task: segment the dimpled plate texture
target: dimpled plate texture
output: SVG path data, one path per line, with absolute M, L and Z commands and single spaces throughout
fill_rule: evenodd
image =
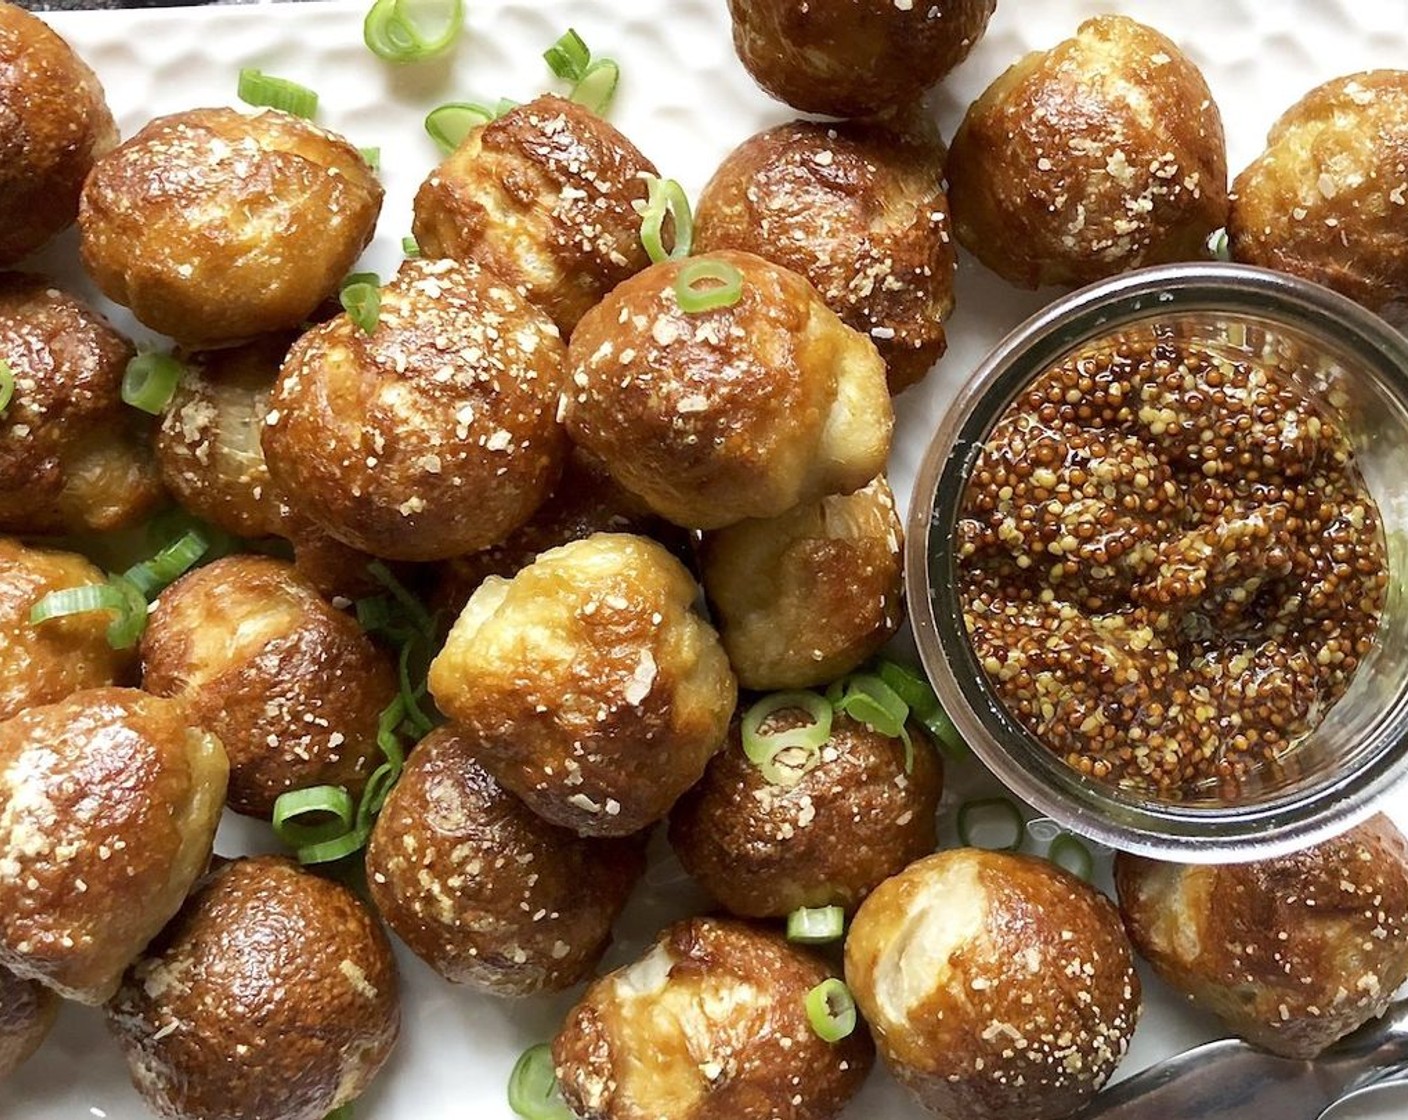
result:
M 97 69 L 125 137 L 157 114 L 203 105 L 232 104 L 238 68 L 250 65 L 306 83 L 322 95 L 319 121 L 364 146 L 379 145 L 387 196 L 377 239 L 365 263 L 386 275 L 398 261 L 415 188 L 438 158 L 420 123 L 427 108 L 447 100 L 527 99 L 552 84 L 539 53 L 571 24 L 596 51 L 619 59 L 624 75 L 612 118 L 661 168 L 695 194 L 727 150 L 752 133 L 791 115 L 756 89 L 734 57 L 723 0 L 468 0 L 467 33 L 448 59 L 400 69 L 377 62 L 361 45 L 361 8 L 321 3 L 58 14 L 46 17 Z M 1271 4 L 1248 0 L 1002 0 L 986 38 L 932 100 L 946 136 L 951 136 L 965 106 L 1005 67 L 1029 49 L 1046 47 L 1066 36 L 1087 16 L 1117 7 L 1173 36 L 1203 69 L 1223 111 L 1234 173 L 1256 154 L 1273 119 L 1313 84 L 1352 70 L 1400 65 L 1408 55 L 1408 4 L 1375 0 L 1308 0 Z M 448 986 L 404 952 L 404 1030 L 396 1055 L 355 1111 L 364 1120 L 508 1120 L 504 1086 L 514 1059 L 525 1047 L 550 1036 L 572 996 L 508 1003 Z M 0 1090 L 0 1116 L 8 1120 L 140 1120 L 147 1115 L 96 1010 L 70 1007 L 39 1054 Z M 1017 292 L 963 259 L 948 354 L 924 384 L 902 396 L 891 480 L 903 499 L 934 422 L 964 377 L 996 340 L 1053 294 Z M 664 922 L 705 904 L 669 857 L 659 852 L 605 963 L 613 967 L 634 957 Z M 1147 1009 L 1123 1073 L 1220 1033 L 1214 1020 L 1193 1013 L 1146 974 Z M 923 1115 L 878 1071 L 848 1114 L 906 1120 Z M 32 262 L 83 289 L 71 231 Z M 224 854 L 272 847 L 268 835 L 241 820 L 227 823 L 216 846 Z M 991 787 L 972 772 L 951 774 L 946 806 Z M 1401 1114 L 1401 1098 L 1355 1114 L 1386 1118 Z

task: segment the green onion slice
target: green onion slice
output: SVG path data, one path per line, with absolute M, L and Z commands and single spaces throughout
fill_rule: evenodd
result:
M 200 528 L 192 528 L 175 541 L 163 548 L 151 559 L 136 564 L 125 573 L 125 577 L 134 584 L 144 596 L 149 597 L 172 583 L 196 564 L 210 550 L 211 540 Z
M 786 935 L 789 941 L 805 944 L 822 944 L 839 940 L 844 933 L 845 914 L 842 907 L 833 905 L 813 908 L 801 908 L 788 915 Z
M 857 1022 L 857 1012 L 855 1003 L 850 991 L 844 982 L 838 978 L 832 977 L 817 985 L 808 992 L 805 998 L 805 1006 L 809 1021 L 814 1031 L 820 1038 L 829 1043 L 836 1043 L 849 1036 L 855 1029 Z
M 425 130 L 445 154 L 453 153 L 473 130 L 497 119 L 495 112 L 482 104 L 466 102 L 450 102 L 433 109 L 426 117 L 424 123 Z
M 414 633 L 402 646 L 398 658 L 398 675 L 406 721 L 410 723 L 416 735 L 424 736 L 434 729 L 434 722 L 426 715 L 419 702 L 427 693 L 426 676 L 429 658 L 424 647 L 424 637 Z M 411 663 L 413 658 L 418 658 L 417 671 L 413 671 Z M 412 685 L 412 676 L 419 681 L 418 685 Z
M 786 691 L 769 695 L 752 705 L 742 717 L 741 736 L 745 755 L 761 770 L 768 783 L 778 785 L 794 785 L 819 762 L 821 748 L 829 740 L 833 715 L 831 707 L 824 697 L 810 691 Z M 785 730 L 769 730 L 773 717 L 789 711 L 804 714 L 808 721 Z
M 332 862 L 342 859 L 359 851 L 365 846 L 369 836 L 369 831 L 355 829 L 334 838 L 299 848 L 296 854 L 301 864 L 307 865 Z
M 138 354 L 127 363 L 121 387 L 121 397 L 126 404 L 153 415 L 160 415 L 169 403 L 184 372 L 182 364 L 169 354 L 147 351 Z
M 382 561 L 373 561 L 367 565 L 367 572 L 390 593 L 406 612 L 417 630 L 429 640 L 433 642 L 435 631 L 434 621 L 419 600 L 403 585 Z
M 352 828 L 355 817 L 355 809 L 350 795 L 344 787 L 324 785 L 285 792 L 275 802 L 272 819 L 273 829 L 281 841 L 296 850 L 328 842 L 344 835 Z M 315 818 L 311 822 L 304 818 Z
M 920 671 L 911 666 L 887 659 L 880 659 L 875 664 L 875 673 L 908 705 L 911 715 L 919 721 L 951 757 L 961 757 L 967 753 L 967 746 L 941 705 L 931 685 Z
M 701 258 L 689 261 L 679 272 L 675 286 L 676 299 L 681 309 L 692 314 L 732 306 L 742 297 L 743 276 L 739 269 L 724 261 Z
M 591 61 L 590 51 L 576 29 L 569 28 L 554 44 L 545 51 L 543 57 L 554 74 L 559 78 L 575 82 L 579 81 L 585 76 Z
M 13 371 L 6 361 L 0 358 L 0 413 L 5 412 L 12 400 L 15 389 L 15 379 Z
M 642 210 L 641 242 L 652 262 L 659 263 L 668 260 L 680 260 L 688 257 L 692 247 L 693 221 L 688 199 L 679 183 L 672 179 L 662 179 L 647 175 L 648 196 Z M 663 222 L 668 213 L 673 219 L 673 247 L 667 251 L 663 243 Z
M 508 98 L 500 98 L 496 104 L 494 111 L 494 115 L 496 119 L 503 116 L 514 109 L 519 107 L 521 103 Z
M 421 251 L 418 243 L 414 237 L 408 236 L 402 238 L 401 244 L 403 255 L 409 258 L 417 258 L 421 256 Z
M 1089 881 L 1093 871 L 1093 857 L 1091 851 L 1083 841 L 1068 832 L 1062 832 L 1051 844 L 1048 850 L 1047 857 L 1050 861 L 1082 879 Z
M 562 1097 L 555 1075 L 550 1045 L 543 1043 L 529 1048 L 518 1059 L 510 1075 L 507 1091 L 508 1103 L 512 1111 L 524 1120 L 572 1120 L 573 1114 Z
M 390 764 L 398 769 L 404 764 L 404 753 L 399 736 L 399 730 L 406 715 L 404 699 L 399 693 L 381 713 L 378 726 L 378 745 Z
M 384 60 L 396 63 L 406 63 L 423 61 L 444 52 L 462 32 L 464 12 L 462 0 L 377 0 L 364 18 L 363 39 L 368 49 Z
M 359 153 L 364 160 L 371 168 L 375 172 L 380 172 L 381 151 L 380 147 L 374 146 L 369 147 L 363 147 L 358 149 Z
M 1205 247 L 1209 257 L 1214 260 L 1221 261 L 1229 261 L 1231 257 L 1228 234 L 1225 228 L 1219 228 L 1211 233 L 1207 239 Z
M 969 800 L 959 807 L 957 822 L 958 837 L 962 845 L 1002 851 L 1017 851 L 1022 847 L 1025 831 L 1024 817 L 1014 802 L 1004 797 Z
M 146 627 L 148 616 L 148 599 L 131 580 L 121 575 L 112 575 L 109 580 L 110 584 L 118 589 L 126 601 L 125 610 L 119 612 L 109 625 L 106 634 L 106 639 L 110 647 L 116 650 L 129 649 L 136 645 Z
M 37 625 L 52 619 L 87 613 L 100 610 L 122 612 L 127 607 L 127 600 L 122 591 L 108 582 L 61 589 L 49 593 L 37 601 L 31 609 L 29 619 L 31 623 Z
M 239 72 L 237 94 L 240 99 L 253 106 L 272 108 L 302 118 L 312 118 L 318 106 L 318 96 L 313 90 L 287 79 L 265 74 L 254 68 L 242 68 Z
M 353 323 L 367 334 L 373 334 L 379 322 L 381 293 L 378 278 L 371 273 L 358 273 L 348 277 L 340 292 L 340 303 Z
M 569 99 L 599 116 L 605 114 L 613 101 L 619 83 L 620 73 L 618 64 L 610 58 L 603 58 L 591 63 L 581 78 L 577 80 L 569 95 Z
M 905 773 L 912 773 L 914 758 L 913 743 L 906 726 L 910 710 L 903 698 L 878 675 L 859 673 L 834 684 L 828 691 L 828 698 L 837 712 L 846 715 L 879 734 L 901 740 L 905 754 Z

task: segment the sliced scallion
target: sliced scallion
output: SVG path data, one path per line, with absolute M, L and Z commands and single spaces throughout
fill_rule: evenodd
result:
M 417 258 L 421 256 L 420 246 L 414 237 L 408 236 L 402 238 L 401 246 L 403 255 L 408 258 Z
M 805 996 L 805 1007 L 810 1024 L 818 1037 L 829 1043 L 836 1043 L 848 1037 L 855 1029 L 857 1022 L 857 1011 L 854 999 L 845 983 L 838 978 L 832 977 L 813 987 Z
M 525 1051 L 516 1062 L 510 1075 L 507 1090 L 508 1104 L 512 1111 L 524 1120 L 572 1120 L 573 1114 L 562 1097 L 555 1074 L 551 1050 L 549 1044 L 538 1044 Z
M 53 619 L 98 611 L 122 612 L 126 609 L 127 601 L 122 591 L 109 582 L 66 588 L 48 593 L 36 602 L 31 609 L 29 619 L 30 623 L 37 625 Z
M 154 556 L 133 566 L 125 573 L 125 577 L 133 583 L 143 595 L 149 597 L 163 589 L 193 567 L 210 550 L 211 540 L 200 528 L 191 528 L 175 541 L 163 548 Z
M 136 355 L 126 365 L 121 388 L 121 397 L 126 404 L 153 415 L 160 415 L 169 403 L 184 372 L 182 364 L 169 354 L 152 351 L 146 351 Z
M 482 104 L 467 102 L 450 102 L 433 109 L 426 117 L 424 123 L 425 130 L 445 154 L 453 153 L 472 131 L 496 119 L 496 113 Z
M 951 757 L 960 758 L 967 754 L 967 746 L 944 710 L 928 680 L 916 668 L 888 659 L 880 659 L 875 664 L 875 673 L 908 705 L 911 715 L 921 723 L 935 740 Z
M 263 73 L 255 68 L 242 68 L 239 72 L 237 94 L 240 99 L 253 106 L 271 108 L 302 118 L 311 118 L 316 112 L 318 105 L 318 95 L 313 90 L 287 79 Z
M 433 639 L 435 628 L 434 620 L 417 598 L 403 585 L 382 561 L 373 561 L 367 565 L 368 574 L 385 588 L 404 610 L 416 629 L 429 639 Z
M 812 908 L 801 908 L 788 915 L 786 935 L 789 941 L 805 944 L 822 944 L 839 940 L 844 932 L 845 916 L 843 908 L 838 905 Z
M 647 175 L 648 197 L 641 211 L 642 217 L 640 240 L 652 262 L 659 263 L 668 260 L 680 260 L 688 257 L 692 247 L 693 221 L 688 199 L 679 183 L 672 179 L 663 180 Z M 673 220 L 673 243 L 671 249 L 666 250 L 663 241 L 663 224 L 667 213 Z
M 909 707 L 902 697 L 878 675 L 858 673 L 837 682 L 828 690 L 828 699 L 838 713 L 845 714 L 878 734 L 900 740 L 904 748 L 904 765 L 906 774 L 912 772 L 914 759 L 913 744 L 906 725 L 909 714 Z
M 126 650 L 136 645 L 146 627 L 148 616 L 148 599 L 131 580 L 121 575 L 112 575 L 109 581 L 123 596 L 126 604 L 125 609 L 117 613 L 107 628 L 106 641 L 113 650 Z
M 604 115 L 612 103 L 619 83 L 620 71 L 618 64 L 610 58 L 603 58 L 592 62 L 583 75 L 575 84 L 569 94 L 569 99 L 599 116 Z
M 543 56 L 549 67 L 557 78 L 575 82 L 580 80 L 585 74 L 591 62 L 591 53 L 576 29 L 569 28 L 554 44 L 545 51 Z
M 398 658 L 398 676 L 406 718 L 417 735 L 423 736 L 433 730 L 434 724 L 421 707 L 420 700 L 426 695 L 426 672 L 428 668 L 428 657 L 421 634 L 415 634 L 402 645 Z M 413 673 L 412 658 L 419 658 L 421 663 Z M 412 683 L 413 674 L 419 682 L 418 686 Z
M 690 261 L 682 267 L 677 277 L 674 290 L 678 304 L 684 312 L 694 314 L 731 306 L 737 303 L 742 296 L 743 275 L 736 267 L 724 261 L 706 258 L 701 258 Z
M 328 842 L 344 835 L 352 828 L 355 817 L 355 809 L 351 796 L 344 787 L 324 785 L 285 792 L 275 802 L 272 817 L 273 829 L 280 840 L 292 848 L 299 849 Z
M 1047 853 L 1047 859 L 1080 878 L 1089 881 L 1093 871 L 1093 857 L 1091 851 L 1083 841 L 1068 832 L 1063 832 L 1052 841 Z
M 819 761 L 821 748 L 829 740 L 833 715 L 831 706 L 824 697 L 812 692 L 799 690 L 770 694 L 752 705 L 742 717 L 740 730 L 744 754 L 759 768 L 769 784 L 794 785 Z M 777 717 L 789 711 L 806 717 L 803 723 L 783 729 L 775 729 L 771 726 Z
M 957 831 L 960 842 L 965 846 L 1004 851 L 1016 851 L 1021 848 L 1025 833 L 1024 818 L 1017 806 L 1004 796 L 966 801 L 960 806 L 957 818 Z
M 1231 257 L 1228 234 L 1225 228 L 1219 228 L 1211 233 L 1206 242 L 1206 249 L 1210 258 L 1219 261 L 1229 261 Z
M 380 172 L 380 166 L 381 150 L 379 146 L 358 148 L 359 153 L 363 159 L 371 168 L 375 172 Z
M 0 358 L 0 413 L 4 412 L 12 401 L 15 389 L 15 378 L 12 369 L 6 361 Z
M 353 273 L 344 280 L 339 297 L 340 302 L 351 321 L 365 333 L 372 334 L 379 323 L 381 291 L 379 278 L 373 273 Z
M 445 51 L 455 40 L 463 29 L 463 0 L 376 0 L 364 19 L 363 38 L 368 49 L 384 60 L 396 63 L 409 63 L 427 60 Z

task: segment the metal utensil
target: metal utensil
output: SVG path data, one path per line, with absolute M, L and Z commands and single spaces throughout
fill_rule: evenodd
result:
M 1408 998 L 1391 1004 L 1383 1016 L 1352 1033 L 1312 1061 L 1279 1058 L 1234 1038 L 1201 1045 L 1156 1065 L 1104 1091 L 1082 1115 L 1083 1120 L 1244 1120 L 1248 1117 L 1274 1117 L 1278 1120 L 1315 1120 L 1341 1097 L 1392 1076 L 1408 1066 L 1408 1003 Z

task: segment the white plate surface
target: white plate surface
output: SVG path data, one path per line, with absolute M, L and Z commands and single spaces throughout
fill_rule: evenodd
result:
M 399 259 L 414 190 L 438 158 L 420 123 L 427 109 L 446 100 L 524 100 L 554 85 L 539 54 L 569 25 L 578 28 L 594 51 L 618 58 L 624 75 L 612 120 L 693 196 L 728 150 L 752 133 L 792 115 L 755 88 L 733 55 L 724 0 L 468 0 L 467 34 L 449 58 L 422 66 L 395 69 L 374 59 L 361 45 L 361 7 L 322 3 L 59 14 L 45 16 L 97 70 L 125 137 L 162 112 L 233 103 L 237 70 L 248 65 L 303 82 L 322 94 L 318 121 L 364 146 L 380 145 L 387 195 L 377 238 L 364 263 L 387 274 Z M 1366 68 L 1402 66 L 1408 55 L 1408 5 L 1396 0 L 1113 0 L 1002 0 L 987 36 L 933 100 L 945 136 L 951 136 L 965 106 L 1019 54 L 1065 38 L 1087 16 L 1117 8 L 1170 34 L 1203 69 L 1224 115 L 1233 172 L 1254 157 L 1273 118 L 1313 85 L 1336 75 Z M 572 996 L 508 1003 L 450 987 L 403 951 L 404 1030 L 396 1055 L 356 1110 L 365 1120 L 509 1120 L 503 1089 L 513 1060 L 526 1046 L 549 1037 Z M 0 1090 L 0 1118 L 31 1120 L 143 1120 L 147 1115 L 96 1010 L 69 1007 L 40 1053 Z M 961 263 L 949 352 L 925 383 L 898 399 L 899 424 L 890 474 L 904 501 L 925 442 L 954 391 L 993 342 L 1053 294 L 1017 292 L 966 258 Z M 1185 1007 L 1145 971 L 1146 1009 L 1122 1075 L 1220 1032 L 1216 1022 Z M 671 860 L 655 863 L 623 922 L 606 964 L 613 966 L 631 958 L 664 922 L 703 903 Z M 847 1115 L 910 1120 L 923 1116 L 879 1070 Z M 79 275 L 72 231 L 33 262 L 95 296 Z M 226 822 L 217 846 L 223 854 L 270 846 L 267 837 L 243 821 Z M 949 808 L 990 780 L 972 772 L 950 775 Z M 1383 1120 L 1406 1114 L 1402 1096 L 1352 1115 Z M 1401 824 L 1408 823 L 1408 798 L 1400 794 L 1390 808 Z

